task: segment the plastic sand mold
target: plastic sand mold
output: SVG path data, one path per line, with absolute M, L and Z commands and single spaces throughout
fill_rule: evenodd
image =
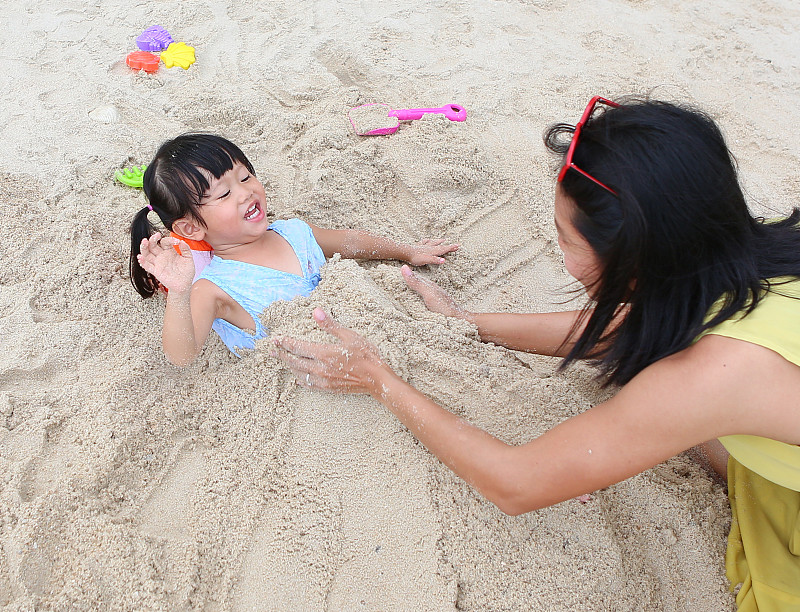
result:
M 174 40 L 166 29 L 158 25 L 153 25 L 144 30 L 136 40 L 137 47 L 143 51 L 161 51 L 167 48 Z
M 135 70 L 143 70 L 148 73 L 152 73 L 157 71 L 159 66 L 160 58 L 152 53 L 144 51 L 135 51 L 128 54 L 126 58 L 126 64 L 131 68 Z
M 451 121 L 462 122 L 466 120 L 466 108 L 456 104 L 450 104 L 436 108 L 397 109 L 393 110 L 386 104 L 372 103 L 353 108 L 348 112 L 348 117 L 356 134 L 363 136 L 382 135 L 393 134 L 399 129 L 399 121 L 407 121 L 419 119 L 426 114 L 442 114 Z
M 161 54 L 161 59 L 166 67 L 170 68 L 176 65 L 184 69 L 188 69 L 190 65 L 195 62 L 195 51 L 193 47 L 187 45 L 183 42 L 171 43 Z
M 140 167 L 138 166 L 115 171 L 114 178 L 121 183 L 128 186 L 136 188 L 142 188 L 143 174 L 147 167 L 145 164 Z
M 183 42 L 176 43 L 168 31 L 160 25 L 153 25 L 144 30 L 136 39 L 136 43 L 140 50 L 129 53 L 126 58 L 126 65 L 135 70 L 142 70 L 148 73 L 153 73 L 157 71 L 162 61 L 167 69 L 177 65 L 186 70 L 196 61 L 195 49 Z M 160 52 L 160 56 L 155 54 Z

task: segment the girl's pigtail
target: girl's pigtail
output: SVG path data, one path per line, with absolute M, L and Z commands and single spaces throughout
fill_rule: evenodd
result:
M 136 214 L 130 226 L 131 244 L 131 249 L 129 263 L 129 269 L 131 281 L 137 292 L 144 298 L 152 297 L 159 287 L 159 283 L 155 277 L 143 269 L 139 263 L 137 257 L 140 253 L 140 247 L 142 239 L 149 238 L 158 229 L 151 224 L 148 218 L 148 213 L 153 209 L 147 205 Z

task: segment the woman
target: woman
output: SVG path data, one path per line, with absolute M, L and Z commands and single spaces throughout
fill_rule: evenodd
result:
M 403 267 L 406 283 L 420 294 L 429 309 L 473 322 L 483 339 L 512 349 L 564 357 L 561 368 L 578 359 L 592 359 L 607 383 L 621 386 L 613 398 L 565 421 L 526 445 L 510 446 L 443 409 L 394 374 L 371 344 L 317 310 L 312 314 L 320 326 L 341 340 L 338 345 L 319 345 L 287 338 L 276 340 L 278 355 L 293 369 L 301 384 L 344 392 L 369 393 L 393 412 L 427 448 L 504 512 L 517 514 L 554 504 L 626 479 L 694 446 L 702 446 L 713 467 L 728 479 L 733 518 L 725 564 L 732 587 L 742 584 L 736 599 L 740 610 L 800 610 L 800 401 L 800 230 L 800 209 L 781 221 L 766 223 L 751 216 L 737 179 L 735 165 L 717 125 L 702 112 L 668 103 L 632 100 L 621 104 L 593 97 L 576 127 L 558 124 L 545 133 L 547 148 L 564 156 L 555 193 L 555 223 L 567 271 L 585 287 L 591 302 L 579 312 L 525 314 L 471 313 L 460 308 L 442 290 Z

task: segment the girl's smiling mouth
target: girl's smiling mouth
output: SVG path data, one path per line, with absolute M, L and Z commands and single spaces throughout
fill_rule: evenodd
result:
M 260 204 L 256 200 L 247 210 L 244 216 L 245 220 L 250 221 L 259 220 L 263 214 Z

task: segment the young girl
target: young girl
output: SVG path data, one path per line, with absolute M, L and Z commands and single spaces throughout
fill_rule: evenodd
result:
M 187 133 L 163 144 L 143 176 L 143 189 L 150 203 L 135 216 L 131 226 L 130 274 L 134 286 L 143 297 L 150 297 L 160 285 L 168 289 L 162 336 L 163 348 L 169 360 L 178 366 L 190 363 L 200 352 L 212 327 L 234 354 L 241 348 L 254 348 L 254 341 L 267 335 L 258 317 L 272 301 L 308 295 L 320 282 L 320 266 L 336 252 L 347 258 L 378 259 L 398 259 L 417 266 L 444 262 L 442 256 L 459 248 L 442 240 L 424 240 L 417 245 L 405 245 L 361 231 L 323 229 L 294 218 L 268 224 L 265 190 L 256 177 L 251 163 L 237 146 L 220 136 Z M 188 243 L 202 247 L 205 242 L 214 250 L 212 259 L 195 280 L 195 261 Z M 155 212 L 173 237 L 162 237 L 148 221 L 148 213 Z
M 277 339 L 277 352 L 298 375 L 299 384 L 369 394 L 387 406 L 434 454 L 505 512 L 516 514 L 551 505 L 620 481 L 700 444 L 713 465 L 727 478 L 733 519 L 725 562 L 732 589 L 741 584 L 736 599 L 740 610 L 800 611 L 800 284 L 800 209 L 781 221 L 767 223 L 751 216 L 739 185 L 733 160 L 714 121 L 696 110 L 654 101 L 631 101 L 621 105 L 598 97 L 591 100 L 577 126 L 555 125 L 545 135 L 546 146 L 564 156 L 555 194 L 555 224 L 567 271 L 585 286 L 591 301 L 582 311 L 539 314 L 481 314 L 463 311 L 442 290 L 403 267 L 406 283 L 421 295 L 429 309 L 475 323 L 482 339 L 514 349 L 564 357 L 563 366 L 577 359 L 594 359 L 608 382 L 622 386 L 614 398 L 564 422 L 530 443 L 515 448 L 463 422 L 392 373 L 371 344 L 315 309 L 315 320 L 342 341 L 337 345 L 320 345 L 289 339 Z

